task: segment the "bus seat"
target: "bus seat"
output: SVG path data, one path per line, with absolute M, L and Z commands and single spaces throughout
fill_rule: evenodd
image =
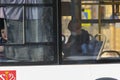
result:
M 95 59 L 99 58 L 100 54 L 103 50 L 106 40 L 106 36 L 102 34 L 97 34 L 94 36 L 93 36 L 90 34 L 89 33 L 90 39 L 90 43 L 88 45 L 89 47 L 87 48 L 89 49 L 88 52 L 89 50 L 88 54 L 87 54 L 83 56 L 82 55 L 78 56 L 79 55 L 73 56 L 69 56 L 64 59 L 69 60 L 82 60 L 93 59 L 97 60 Z M 102 42 L 101 40 L 97 40 L 97 39 L 99 36 L 103 37 L 103 38 Z M 65 36 L 62 36 L 64 39 L 65 42 Z M 64 53 L 62 53 L 63 55 L 64 57 Z M 90 50 L 90 48 L 91 48 L 91 49 Z

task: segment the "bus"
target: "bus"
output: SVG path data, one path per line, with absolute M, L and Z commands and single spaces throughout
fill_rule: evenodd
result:
M 120 30 L 120 0 L 0 0 L 0 32 L 1 30 L 0 39 L 0 80 L 29 80 L 38 79 L 49 80 L 47 79 L 54 80 L 66 80 L 64 79 L 71 80 L 120 80 L 120 73 L 119 69 L 120 65 L 120 36 L 119 32 Z

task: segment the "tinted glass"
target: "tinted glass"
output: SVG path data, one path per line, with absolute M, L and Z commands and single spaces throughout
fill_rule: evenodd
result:
M 52 42 L 53 40 L 53 9 L 49 7 L 41 7 L 43 8 L 39 7 L 26 7 L 26 22 L 25 20 L 26 24 L 25 22 L 26 26 L 25 25 L 26 29 L 26 41 L 29 42 Z
M 41 3 L 39 4 L 44 3 L 52 3 L 54 1 L 52 0 L 1 0 L 1 3 L 4 4 L 38 4 Z

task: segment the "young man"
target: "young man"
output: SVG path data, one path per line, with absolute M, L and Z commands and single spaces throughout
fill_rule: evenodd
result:
M 89 35 L 88 31 L 87 31 L 83 29 L 82 30 L 80 24 L 79 20 L 74 20 L 76 21 L 70 21 L 69 26 L 68 24 L 68 28 L 71 32 L 71 34 L 69 38 L 67 43 L 63 45 L 63 52 L 65 56 L 74 55 L 86 55 L 88 52 L 89 36 Z

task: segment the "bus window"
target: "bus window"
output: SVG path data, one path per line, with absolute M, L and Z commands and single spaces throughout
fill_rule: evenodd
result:
M 92 0 L 70 0 L 72 1 L 66 0 L 62 0 L 61 3 L 61 9 L 62 15 L 61 13 L 62 31 L 62 49 L 61 53 L 62 57 L 62 63 L 65 64 L 76 64 L 93 63 L 115 62 L 119 62 L 120 60 L 120 56 L 119 37 L 119 33 L 118 33 L 120 29 L 119 28 L 120 20 L 119 22 L 120 11 L 119 4 L 116 3 L 120 1 L 110 0 L 103 0 L 105 1 L 97 0 L 98 1 Z
M 57 14 L 56 9 L 54 6 L 56 6 L 56 4 L 53 4 L 53 0 L 17 0 L 11 1 L 5 0 L 1 0 L 0 5 L 0 18 L 2 18 L 3 23 L 4 23 L 2 27 L 3 27 L 1 31 L 2 33 L 4 29 L 6 32 L 6 36 L 7 38 L 5 43 L 1 42 L 0 45 L 1 50 L 0 55 L 2 55 L 0 58 L 1 65 L 10 65 L 12 64 L 10 63 L 15 63 L 11 65 L 16 65 L 18 64 L 22 65 L 33 64 L 54 64 L 58 62 L 57 59 L 57 43 L 59 43 L 55 40 L 57 40 L 57 24 L 54 23 L 57 23 L 57 16 L 56 16 L 52 14 Z

